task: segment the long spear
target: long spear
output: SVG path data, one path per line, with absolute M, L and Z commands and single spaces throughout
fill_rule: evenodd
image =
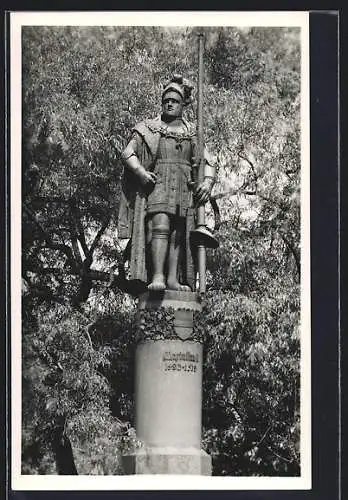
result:
M 197 208 L 197 227 L 191 234 L 194 242 L 197 248 L 198 272 L 199 278 L 199 295 L 204 296 L 206 289 L 206 247 L 212 248 L 216 248 L 220 245 L 217 240 L 208 229 L 205 224 L 205 206 L 200 204 Z M 197 181 L 197 187 L 203 182 L 204 178 L 205 163 L 204 154 L 203 125 L 203 49 L 204 37 L 203 33 L 199 33 L 198 37 L 199 47 L 198 83 L 197 116 L 197 157 L 195 162 L 198 168 Z
M 198 54 L 199 58 L 198 71 L 198 90 L 197 113 L 197 143 L 199 164 L 198 165 L 198 185 L 204 180 L 204 151 L 203 128 L 203 89 L 204 69 L 203 62 L 204 40 L 204 33 L 198 33 Z M 203 295 L 206 290 L 206 249 L 202 241 L 197 246 L 198 271 L 199 279 L 199 293 Z M 197 226 L 196 230 L 200 231 L 205 229 L 205 209 L 204 205 L 200 205 L 197 210 Z

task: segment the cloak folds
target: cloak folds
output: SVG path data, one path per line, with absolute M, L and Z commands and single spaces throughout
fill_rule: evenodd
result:
M 118 223 L 118 238 L 123 239 L 129 239 L 125 252 L 124 260 L 129 262 L 128 279 L 134 291 L 144 289 L 151 280 L 151 256 L 150 252 L 151 238 L 151 222 L 147 217 L 147 194 L 145 189 L 140 183 L 135 174 L 125 167 L 122 184 Z M 137 154 L 140 162 L 146 170 L 154 170 L 161 134 L 161 121 L 158 117 L 138 124 L 133 129 L 137 144 Z M 190 234 L 195 227 L 193 207 L 187 211 L 186 222 L 186 238 L 185 251 L 179 264 L 179 280 L 183 283 L 187 283 L 193 291 L 195 287 L 195 270 L 193 250 L 191 247 Z M 193 140 L 195 134 L 192 125 L 185 121 L 189 133 Z

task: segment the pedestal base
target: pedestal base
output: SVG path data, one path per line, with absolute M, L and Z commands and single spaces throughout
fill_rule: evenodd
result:
M 211 457 L 205 451 L 192 448 L 186 448 L 182 449 L 174 448 L 147 448 L 138 450 L 133 454 L 123 455 L 122 460 L 124 473 L 127 475 L 138 474 L 157 474 L 200 475 L 212 476 L 212 472 Z
M 202 334 L 194 330 L 194 313 L 201 311 L 202 306 L 196 293 L 191 292 L 167 291 L 159 293 L 147 293 L 140 295 L 138 304 L 137 337 L 135 380 L 135 419 L 137 439 L 143 446 L 122 456 L 123 468 L 125 475 L 136 474 L 212 475 L 211 457 L 201 449 L 202 379 L 203 353 Z

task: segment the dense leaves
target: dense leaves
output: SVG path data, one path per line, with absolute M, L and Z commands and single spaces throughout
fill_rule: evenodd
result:
M 197 75 L 197 28 L 115 27 L 24 27 L 23 32 L 23 158 L 22 170 L 23 396 L 23 472 L 39 474 L 121 474 L 120 454 L 134 444 L 133 357 L 136 338 L 134 301 L 128 294 L 121 270 L 122 248 L 116 232 L 122 166 L 119 156 L 134 123 L 158 113 L 162 86 L 173 72 L 182 73 L 196 85 Z M 300 299 L 300 74 L 299 30 L 293 28 L 206 28 L 205 33 L 204 140 L 216 158 L 219 178 L 214 190 L 215 215 L 208 206 L 208 224 L 216 230 L 220 243 L 219 249 L 208 253 L 208 290 L 205 310 L 197 319 L 197 328 L 205 337 L 203 445 L 213 457 L 214 475 L 299 475 L 299 321 Z M 187 118 L 195 120 L 195 107 L 188 107 Z

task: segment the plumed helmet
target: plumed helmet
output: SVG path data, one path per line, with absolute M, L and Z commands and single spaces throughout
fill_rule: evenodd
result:
M 172 91 L 177 92 L 182 97 L 184 105 L 186 106 L 193 102 L 192 92 L 194 87 L 190 83 L 187 79 L 183 78 L 183 76 L 178 74 L 174 74 L 171 79 L 168 83 L 164 85 L 164 89 L 162 93 L 162 99 L 167 92 Z

